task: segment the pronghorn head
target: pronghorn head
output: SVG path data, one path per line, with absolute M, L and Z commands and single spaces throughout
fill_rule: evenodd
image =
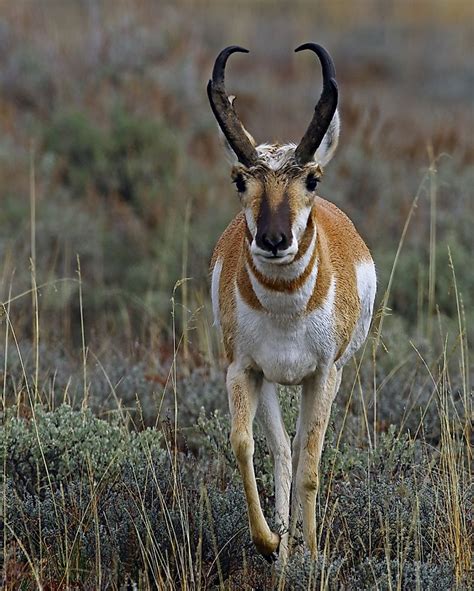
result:
M 232 180 L 235 184 L 246 216 L 251 252 L 261 263 L 287 264 L 292 262 L 298 251 L 299 242 L 307 226 L 309 217 L 316 194 L 316 188 L 325 166 L 332 157 L 337 146 L 339 131 L 339 117 L 337 111 L 338 92 L 333 61 L 327 51 L 318 44 L 309 43 L 299 46 L 295 51 L 309 49 L 316 53 L 321 63 L 323 76 L 323 90 L 308 128 L 299 144 L 262 144 L 258 146 L 253 138 L 242 125 L 233 107 L 233 97 L 228 96 L 225 89 L 224 74 L 227 59 L 234 52 L 249 52 L 238 46 L 226 47 L 217 57 L 207 89 L 211 107 L 224 136 L 226 145 L 233 158 Z

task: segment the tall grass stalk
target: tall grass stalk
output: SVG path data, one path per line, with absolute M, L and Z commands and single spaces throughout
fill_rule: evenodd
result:
M 427 329 L 428 339 L 432 334 L 432 325 L 435 314 L 436 292 L 436 253 L 437 249 L 436 236 L 437 214 L 437 179 L 436 160 L 434 156 L 432 144 L 428 146 L 429 166 L 429 188 L 430 210 L 429 252 L 428 289 Z
M 38 295 L 36 276 L 36 191 L 35 168 L 35 154 L 33 141 L 30 145 L 30 172 L 29 176 L 30 186 L 30 233 L 31 255 L 30 259 L 31 277 L 31 288 L 33 316 L 33 329 L 32 331 L 35 350 L 35 368 L 34 391 L 35 403 L 39 402 L 39 390 L 38 386 L 39 376 L 39 318 Z
M 184 371 L 188 371 L 189 365 L 189 345 L 188 322 L 188 281 L 184 281 L 182 284 L 182 303 L 183 309 L 182 319 L 183 333 L 183 353 Z M 182 233 L 182 254 L 181 277 L 184 278 L 188 277 L 188 259 L 189 237 L 189 229 L 191 213 L 191 201 L 188 199 L 186 203 L 183 228 Z
M 461 295 L 458 290 L 458 282 L 457 284 L 455 269 L 450 248 L 448 247 L 448 254 L 450 267 L 452 275 L 456 303 L 458 331 L 461 372 L 463 383 L 463 399 L 465 415 L 465 419 L 464 423 L 465 427 L 464 434 L 467 452 L 467 464 L 470 477 L 472 478 L 471 468 L 473 456 L 471 445 L 472 426 L 474 419 L 474 408 L 472 402 L 472 395 L 470 391 L 469 358 L 469 350 L 465 315 Z
M 79 254 L 76 255 L 79 295 L 79 302 L 80 324 L 82 348 L 82 362 L 83 384 L 83 394 L 82 405 L 83 411 L 88 405 L 88 394 L 87 371 L 87 353 L 85 332 L 83 299 L 81 267 Z

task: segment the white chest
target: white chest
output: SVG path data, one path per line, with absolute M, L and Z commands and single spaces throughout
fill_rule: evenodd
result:
M 291 314 L 262 312 L 249 307 L 237 292 L 237 301 L 236 318 L 238 327 L 236 349 L 237 356 L 242 364 L 249 364 L 262 370 L 267 380 L 283 384 L 298 384 L 310 373 L 333 356 L 335 347 L 332 316 L 336 283 L 332 282 L 326 299 L 322 306 L 309 314 Z

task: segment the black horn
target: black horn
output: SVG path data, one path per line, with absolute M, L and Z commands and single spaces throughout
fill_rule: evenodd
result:
M 338 89 L 335 77 L 335 68 L 331 57 L 327 51 L 320 45 L 313 43 L 306 43 L 296 48 L 295 53 L 307 49 L 315 52 L 321 63 L 323 78 L 323 90 L 320 98 L 315 108 L 315 112 L 307 130 L 297 147 L 295 151 L 295 158 L 298 163 L 303 165 L 310 161 L 314 155 L 329 127 L 337 107 L 338 99 Z
M 212 77 L 207 86 L 207 91 L 211 107 L 220 127 L 232 149 L 241 163 L 248 167 L 255 165 L 259 159 L 255 148 L 246 134 L 242 125 L 225 90 L 225 78 L 224 80 L 226 62 L 231 54 L 237 52 L 248 53 L 248 50 L 238 46 L 231 46 L 222 50 L 217 57 L 213 68 Z

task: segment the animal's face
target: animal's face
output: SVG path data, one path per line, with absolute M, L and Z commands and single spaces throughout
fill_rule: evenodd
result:
M 275 170 L 263 164 L 250 169 L 240 164 L 233 167 L 232 179 L 236 187 L 247 221 L 251 253 L 261 261 L 273 264 L 286 264 L 291 262 L 298 251 L 299 242 L 306 228 L 316 194 L 316 189 L 322 174 L 321 166 L 315 163 L 299 166 L 290 162 Z M 289 147 L 285 147 L 290 152 L 294 151 Z
M 298 251 L 298 243 L 306 228 L 315 196 L 317 184 L 322 174 L 322 168 L 331 158 L 337 146 L 339 133 L 339 118 L 337 110 L 338 94 L 334 65 L 328 52 L 322 46 L 308 42 L 294 51 L 309 49 L 317 55 L 321 64 L 323 76 L 323 90 L 310 123 L 299 145 L 257 145 L 251 135 L 245 130 L 234 109 L 234 98 L 227 95 L 224 82 L 224 72 L 228 57 L 235 52 L 248 52 L 241 47 L 231 46 L 221 51 L 216 60 L 207 89 L 211 106 L 234 164 L 232 175 L 245 212 L 253 256 L 272 264 L 290 264 Z

